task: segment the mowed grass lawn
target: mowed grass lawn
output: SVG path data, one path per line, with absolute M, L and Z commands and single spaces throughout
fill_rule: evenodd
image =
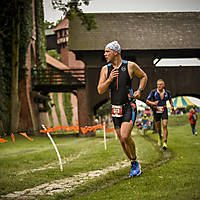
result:
M 109 199 L 120 199 L 124 200 L 129 199 L 147 200 L 164 199 L 178 199 L 176 200 L 200 199 L 200 135 L 196 136 L 192 136 L 191 129 L 189 124 L 188 115 L 180 115 L 176 116 L 170 116 L 169 121 L 169 132 L 168 143 L 169 149 L 165 152 L 156 146 L 157 138 L 157 134 L 153 134 L 149 130 L 145 137 L 135 130 L 136 134 L 133 134 L 137 148 L 138 158 L 140 160 L 143 172 L 139 177 L 133 178 L 128 177 L 130 167 L 125 167 L 118 170 L 107 173 L 80 185 L 70 192 L 63 192 L 50 196 L 45 195 L 36 197 L 36 199 L 89 199 Z M 78 174 L 85 172 L 104 169 L 126 159 L 118 140 L 117 141 L 113 133 L 107 133 L 107 150 L 104 149 L 103 136 L 102 131 L 95 137 L 86 138 L 66 137 L 53 137 L 58 148 L 63 162 L 63 172 L 60 171 L 56 154 L 50 141 L 46 136 L 34 137 L 32 142 L 21 136 L 16 136 L 16 144 L 13 144 L 9 137 L 5 138 L 9 140 L 8 143 L 0 144 L 0 196 L 16 191 L 20 191 L 57 180 L 61 180 L 69 177 L 73 177 Z M 200 132 L 200 120 L 197 125 L 198 132 Z

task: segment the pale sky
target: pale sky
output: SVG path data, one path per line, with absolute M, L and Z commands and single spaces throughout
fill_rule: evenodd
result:
M 89 6 L 84 6 L 82 7 L 84 12 L 94 13 L 101 12 L 177 12 L 196 11 L 200 11 L 200 0 L 91 0 Z M 47 20 L 51 22 L 55 22 L 63 16 L 63 12 L 56 10 L 54 10 L 51 3 L 51 0 L 44 0 L 44 10 L 45 20 Z M 69 0 L 63 0 L 63 2 L 67 2 Z

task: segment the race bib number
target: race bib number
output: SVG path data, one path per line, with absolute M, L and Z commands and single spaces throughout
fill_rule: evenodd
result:
M 112 105 L 112 117 L 122 117 L 123 116 L 122 113 L 122 105 Z
M 164 111 L 164 107 L 162 106 L 157 106 L 156 109 L 156 113 L 163 113 Z

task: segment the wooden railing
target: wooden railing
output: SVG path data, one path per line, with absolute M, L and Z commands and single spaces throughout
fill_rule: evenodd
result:
M 32 71 L 32 85 L 34 90 L 39 91 L 45 90 L 54 91 L 69 91 L 85 87 L 85 69 L 78 69 L 58 70 L 42 70 L 36 69 Z

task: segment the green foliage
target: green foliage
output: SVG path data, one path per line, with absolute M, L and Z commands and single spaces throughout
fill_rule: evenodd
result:
M 52 128 L 54 126 L 53 121 L 52 113 L 51 109 L 48 109 L 48 114 L 51 126 Z
M 20 78 L 20 80 L 25 78 L 26 69 L 25 65 L 27 49 L 29 44 L 31 40 L 33 25 L 32 26 L 33 21 L 32 14 L 32 0 L 25 0 L 27 1 L 22 1 L 23 3 L 21 8 L 21 12 L 20 15 L 24 17 L 21 18 L 20 33 L 20 54 L 19 58 L 20 66 L 20 71 L 19 75 L 21 75 Z
M 95 15 L 93 14 L 86 14 L 79 12 L 78 15 L 79 19 L 80 18 L 82 22 L 81 24 L 87 27 L 87 31 L 88 29 L 89 31 L 93 29 L 97 29 L 98 27 L 94 19 L 95 17 Z
M 103 117 L 111 113 L 111 104 L 109 100 L 108 102 L 107 102 L 100 107 L 96 112 L 96 115 L 102 117 Z
M 60 111 L 58 97 L 58 93 L 53 93 L 53 101 L 55 104 L 55 108 L 59 123 L 61 124 L 59 125 L 62 125 L 62 121 Z
M 46 46 L 45 30 L 44 21 L 43 3 L 43 1 L 39 0 L 35 0 L 35 6 L 36 24 L 36 48 L 37 64 L 39 68 L 46 68 L 46 56 L 45 58 Z
M 48 50 L 47 53 L 51 56 L 60 61 L 61 61 L 61 54 L 56 51 L 58 50 L 53 49 L 52 50 Z
M 1 102 L 3 99 L 3 102 L 2 102 L 5 107 L 8 106 L 8 101 L 9 103 L 8 99 L 10 95 L 11 81 L 10 83 L 11 77 L 11 71 L 12 45 L 12 19 L 11 11 L 12 7 L 12 1 L 2 0 L 1 2 L 4 6 L 0 13 L 0 22 L 1 26 L 0 31 L 0 50 L 1 48 L 0 55 L 0 64 L 1 72 L 0 81 L 1 79 L 0 94 L 2 95 Z M 3 103 L 4 101 L 7 102 L 6 104 Z M 6 108 L 7 112 L 8 110 L 8 108 Z M 6 115 L 6 111 L 5 114 Z
M 2 0 L 1 3 L 2 6 L 3 4 L 3 10 L 1 7 L 0 18 L 0 22 L 1 26 L 0 31 L 0 37 L 2 41 L 1 46 L 1 51 L 5 52 L 4 53 L 4 57 L 3 59 L 6 65 L 7 65 L 7 69 L 10 69 L 12 52 L 12 47 L 11 49 L 12 43 L 11 44 L 12 40 L 12 14 L 11 16 L 12 10 L 12 1 Z M 9 77 L 8 77 L 9 79 L 11 78 Z
M 58 24 L 61 24 L 59 23 L 63 20 L 62 16 L 60 19 L 55 22 L 57 23 L 47 21 L 47 20 L 44 21 L 44 25 L 45 31 L 47 29 L 51 29 L 55 28 Z
M 51 29 L 55 27 L 54 22 L 50 22 L 46 20 L 44 22 L 44 29 L 46 30 L 47 29 Z
M 62 93 L 62 96 L 63 102 L 61 102 L 63 105 L 67 121 L 69 126 L 73 125 L 72 124 L 72 120 L 73 114 L 72 109 L 71 98 L 71 94 L 69 93 Z M 53 101 L 55 104 L 55 108 L 59 123 L 61 124 L 59 125 L 62 125 L 62 121 L 59 105 L 58 98 L 58 94 L 60 93 L 53 93 Z M 52 123 L 53 126 L 53 120 L 51 112 L 49 110 L 49 114 L 50 120 Z
M 87 30 L 89 30 L 97 28 L 97 25 L 95 21 L 95 15 L 93 14 L 85 14 L 81 8 L 81 7 L 83 4 L 88 6 L 90 1 L 91 0 L 71 0 L 66 3 L 65 3 L 61 0 L 52 0 L 52 2 L 54 9 L 57 9 L 63 11 L 64 15 L 68 17 L 69 20 L 73 20 L 77 15 L 81 20 L 83 25 L 87 27 Z
M 9 100 L 9 95 L 8 93 L 9 85 L 6 84 L 7 82 L 6 78 L 5 73 L 7 66 L 7 62 L 6 64 L 5 58 L 4 51 L 0 51 L 0 86 L 0 100 L 1 98 L 0 105 L 0 135 L 3 135 L 5 130 L 8 130 L 9 126 L 9 112 L 8 108 Z M 3 42 L 1 36 L 0 38 L 0 49 L 4 49 L 2 48 Z
M 63 93 L 63 105 L 65 113 L 68 123 L 69 126 L 73 125 L 72 124 L 72 120 L 73 114 L 72 110 L 71 95 L 70 93 Z
M 9 107 L 11 88 L 11 72 L 12 51 L 11 53 L 12 47 L 12 13 L 12 6 L 13 1 L 2 0 L 1 3 L 2 6 L 0 14 L 0 24 L 2 25 L 0 29 L 0 64 L 1 68 L 0 73 L 0 95 L 1 99 L 0 104 L 0 117 L 2 125 L 4 129 L 4 133 L 9 131 L 10 112 Z M 20 51 L 19 64 L 20 68 L 19 77 L 19 81 L 25 78 L 25 72 L 26 74 L 25 66 L 25 62 L 27 50 L 28 45 L 30 41 L 32 33 L 32 0 L 22 1 L 24 0 L 19 0 L 20 6 L 21 23 L 20 26 Z M 2 134 L 1 127 L 0 129 L 0 134 Z

